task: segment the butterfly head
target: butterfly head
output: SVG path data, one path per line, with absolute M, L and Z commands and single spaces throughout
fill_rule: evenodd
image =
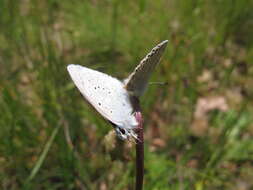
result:
M 122 140 L 128 140 L 134 138 L 132 139 L 137 139 L 137 136 L 133 130 L 134 129 L 128 129 L 118 126 L 116 128 L 115 126 L 115 131 L 117 136 Z

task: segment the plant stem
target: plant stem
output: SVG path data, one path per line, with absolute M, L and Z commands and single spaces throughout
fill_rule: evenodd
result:
M 141 111 L 140 104 L 138 97 L 132 96 L 131 99 L 132 104 L 134 107 L 135 113 L 135 117 L 138 123 L 138 125 L 136 130 L 138 141 L 137 139 L 136 146 L 136 183 L 135 190 L 142 190 L 143 185 L 144 169 L 144 145 L 143 126 L 143 120 Z
M 140 111 L 137 111 L 135 115 L 136 118 L 139 124 L 138 125 L 137 133 L 138 137 L 138 141 L 136 145 L 136 185 L 135 189 L 138 190 L 142 190 L 143 185 L 144 167 L 144 145 L 143 128 L 143 122 L 142 115 Z

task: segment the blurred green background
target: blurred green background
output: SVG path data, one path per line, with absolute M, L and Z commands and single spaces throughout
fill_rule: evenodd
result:
M 77 0 L 73 1 L 57 0 L 38 1 L 34 0 L 0 0 L 0 149 L 0 189 L 6 190 L 27 189 L 67 189 L 130 190 L 134 188 L 135 165 L 135 151 L 133 144 L 118 140 L 113 137 L 112 127 L 87 105 L 72 82 L 66 70 L 67 64 L 80 64 L 123 79 L 130 73 L 139 62 L 156 44 L 165 39 L 169 40 L 166 51 L 151 80 L 157 82 L 168 82 L 168 85 L 150 85 L 148 90 L 141 100 L 145 119 L 145 190 L 217 190 L 253 190 L 253 29 L 253 0 L 159 0 L 155 1 L 145 0 L 134 1 L 106 0 Z

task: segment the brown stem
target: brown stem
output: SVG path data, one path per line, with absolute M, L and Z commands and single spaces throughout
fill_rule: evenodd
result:
M 143 122 L 142 115 L 140 111 L 137 111 L 135 114 L 135 116 L 139 124 L 138 123 L 138 128 L 136 132 L 137 132 L 138 140 L 136 146 L 136 184 L 135 189 L 138 190 L 142 190 L 143 185 L 144 167 L 144 145 L 143 128 Z
M 137 130 L 136 128 L 137 139 L 138 137 L 136 144 L 136 183 L 135 190 L 142 190 L 143 186 L 144 168 L 144 144 L 143 125 L 143 119 L 142 117 L 140 105 L 139 98 L 134 96 L 131 96 L 131 99 L 130 99 L 135 111 L 135 117 L 138 123 Z

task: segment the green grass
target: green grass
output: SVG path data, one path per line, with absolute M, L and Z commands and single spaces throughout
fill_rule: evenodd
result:
M 0 139 L 0 189 L 51 189 L 104 189 L 133 189 L 135 172 L 134 159 L 134 146 L 107 136 L 112 127 L 102 119 L 85 103 L 68 75 L 65 67 L 69 64 L 80 64 L 112 75 L 122 79 L 126 77 L 153 46 L 163 40 L 168 39 L 169 43 L 161 62 L 152 77 L 152 81 L 167 81 L 168 86 L 151 85 L 141 100 L 145 119 L 145 171 L 144 190 L 188 190 L 242 189 L 249 190 L 253 188 L 253 117 L 253 87 L 253 2 L 249 0 L 169 1 L 162 0 L 156 1 L 122 1 L 118 0 L 106 1 L 58 1 L 54 0 L 42 1 L 29 0 L 29 1 L 0 0 Z M 224 111 L 218 106 L 202 112 L 200 118 L 195 115 L 202 97 L 210 104 L 209 97 L 217 101 L 217 97 L 222 97 L 227 107 Z

